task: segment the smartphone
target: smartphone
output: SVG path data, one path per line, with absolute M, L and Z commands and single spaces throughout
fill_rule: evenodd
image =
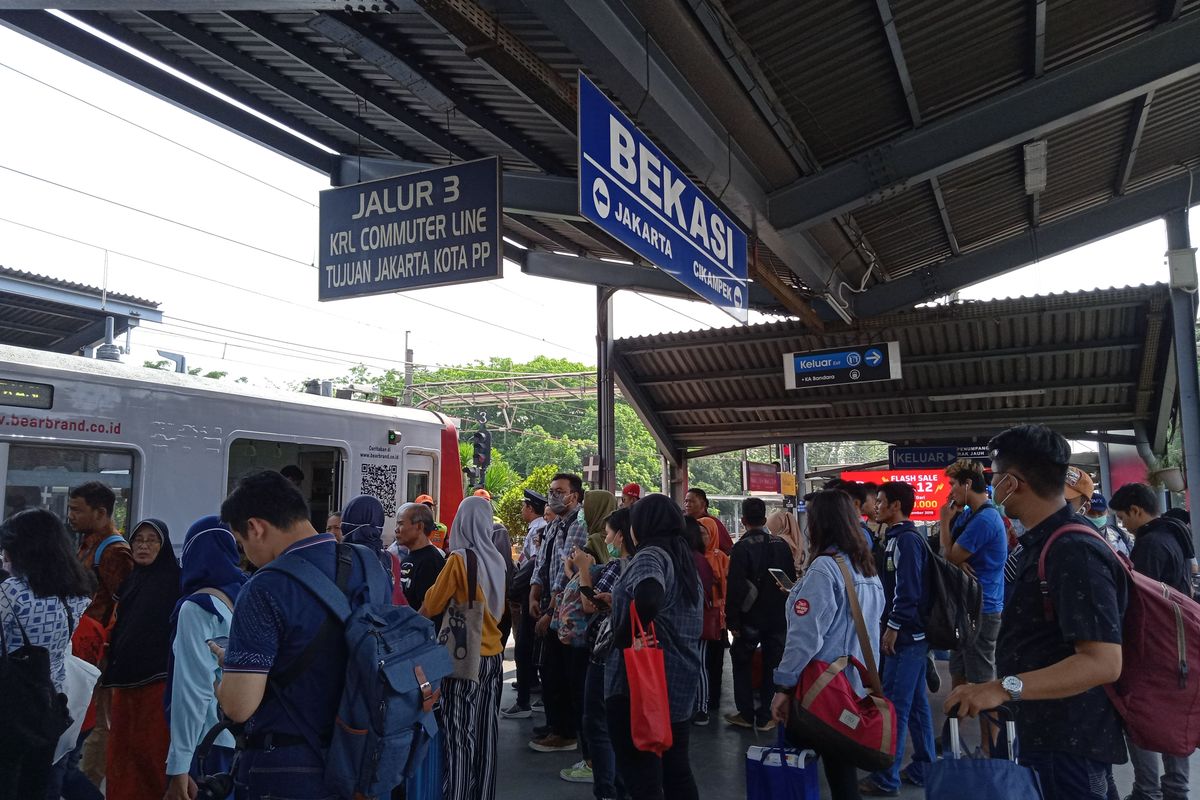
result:
M 210 643 L 214 644 L 223 649 L 228 649 L 228 644 L 229 638 L 226 636 L 219 636 L 221 637 L 216 637 L 206 640 Z
M 769 568 L 768 571 L 782 590 L 790 592 L 795 582 L 783 570 L 776 568 Z

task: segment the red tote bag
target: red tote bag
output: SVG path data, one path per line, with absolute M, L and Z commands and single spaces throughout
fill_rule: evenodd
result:
M 644 628 L 634 605 L 631 601 L 630 614 L 632 630 L 632 645 L 623 652 L 630 693 L 631 734 L 634 745 L 639 751 L 652 752 L 661 757 L 673 744 L 667 684 L 665 673 L 664 654 L 657 640 L 653 623 L 648 632 Z

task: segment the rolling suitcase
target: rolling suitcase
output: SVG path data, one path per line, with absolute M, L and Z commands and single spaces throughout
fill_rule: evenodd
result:
M 927 800 L 960 800 L 965 797 L 974 800 L 1044 800 L 1037 774 L 1031 768 L 1020 765 L 1019 761 L 1014 719 L 1009 710 L 1002 706 L 993 712 L 983 714 L 1002 731 L 992 747 L 992 757 L 971 755 L 963 752 L 959 731 L 959 720 L 953 716 L 947 719 L 942 733 L 943 757 L 930 766 L 925 784 Z

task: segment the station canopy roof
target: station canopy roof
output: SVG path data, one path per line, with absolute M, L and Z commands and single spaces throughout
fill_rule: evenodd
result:
M 1189 205 L 1200 160 L 1200 0 L 876 0 L 382 0 L 375 5 L 326 0 L 55 0 L 8 0 L 0 22 L 331 176 L 336 185 L 489 155 L 503 159 L 505 221 L 514 257 L 529 273 L 670 294 L 687 293 L 578 216 L 576 185 L 576 71 L 582 69 L 751 233 L 752 307 L 789 312 L 814 330 L 839 316 L 866 319 L 912 307 L 972 283 L 1145 222 Z M 159 70 L 43 9 L 49 4 L 305 136 L 307 141 Z
M 796 321 L 618 340 L 614 346 L 617 382 L 667 454 L 696 456 L 766 443 L 798 441 L 879 440 L 897 443 L 983 442 L 1013 423 L 1042 422 L 1067 435 L 1098 431 L 1127 431 L 1141 425 L 1153 441 L 1164 441 L 1176 396 L 1168 288 L 1164 284 L 1039 297 L 936 305 L 849 325 L 837 323 L 818 335 Z M 899 341 L 903 380 L 786 390 L 783 359 L 785 353 L 862 345 L 885 341 Z
M 105 335 L 105 319 L 112 316 L 116 335 L 144 321 L 161 321 L 161 313 L 156 302 L 70 281 L 58 279 L 0 266 L 0 344 L 11 345 L 66 354 L 71 354 L 102 341 Z

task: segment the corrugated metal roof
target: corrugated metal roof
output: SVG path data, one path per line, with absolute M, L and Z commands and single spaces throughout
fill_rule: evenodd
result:
M 218 10 L 160 16 L 150 11 L 113 10 L 99 17 L 139 43 L 175 55 L 220 83 L 242 91 L 344 155 L 396 156 L 437 165 L 460 159 L 452 151 L 498 156 L 511 172 L 537 172 L 529 150 L 546 154 L 566 177 L 575 173 L 576 142 L 562 96 L 548 98 L 546 84 L 572 87 L 578 70 L 585 69 L 603 86 L 606 64 L 585 65 L 537 16 L 519 2 L 421 2 L 424 13 L 405 3 L 397 13 L 354 13 L 344 17 L 423 71 L 442 79 L 514 136 L 497 136 L 458 110 L 441 113 L 381 69 L 310 28 L 315 10 L 243 16 Z M 916 127 L 886 32 L 885 17 L 891 13 L 921 126 L 965 112 L 1035 79 L 1035 5 L 1025 0 L 890 0 L 883 4 L 853 0 L 703 0 L 721 6 L 718 27 L 737 42 L 737 53 L 753 70 L 730 64 L 750 97 L 769 97 L 777 135 L 800 141 L 796 169 L 826 168 L 849 159 L 869 158 L 876 180 L 890 190 L 886 152 L 890 142 Z M 1037 215 L 1024 187 L 1020 144 L 947 171 L 939 177 L 950 229 L 944 225 L 929 181 L 915 181 L 831 224 L 827 219 L 808 232 L 849 283 L 856 284 L 870 254 L 844 251 L 864 239 L 877 257 L 875 280 L 891 280 L 952 259 L 951 233 L 964 254 L 1029 232 L 1034 225 L 1057 221 L 1113 199 L 1137 100 L 1067 125 L 1048 135 L 1048 185 Z M 1160 28 L 1171 5 L 1155 0 L 1045 0 L 1044 70 L 1047 75 Z M 1199 76 L 1155 91 L 1125 191 L 1138 191 L 1200 162 L 1200 81 Z M 541 247 L 629 258 L 631 253 L 583 224 L 539 219 L 534 229 L 509 216 L 509 229 Z M 489 62 L 489 48 L 501 47 L 499 39 L 469 42 L 453 30 L 455 14 L 484 29 L 498 25 L 518 46 L 527 72 L 515 78 Z M 759 262 L 805 299 L 829 287 L 805 286 L 779 258 L 760 248 Z M 189 40 L 180 24 L 191 27 L 237 55 L 227 60 Z M 376 103 L 322 73 L 321 61 L 349 75 Z M 1182 14 L 1196 15 L 1200 0 L 1184 0 Z M 685 75 L 704 102 L 705 81 Z M 280 33 L 296 44 L 294 50 L 269 41 Z M 653 0 L 622 0 L 642 12 Z M 743 221 L 753 230 L 756 214 L 747 212 Z
M 640 411 L 658 421 L 677 446 L 686 448 L 740 447 L 769 442 L 851 439 L 920 440 L 946 435 L 988 436 L 1017 421 L 1043 421 L 1066 432 L 1129 428 L 1136 420 L 1152 428 L 1159 422 L 1157 397 L 1168 362 L 1170 326 L 1162 324 L 1170 296 L 1166 286 L 1156 285 L 1037 297 L 940 305 L 830 329 L 818 336 L 791 322 L 621 340 L 616 343 L 618 371 L 639 390 L 625 396 L 646 398 Z M 783 354 L 898 340 L 903 380 L 788 391 L 784 386 Z
M 97 301 L 104 295 L 103 289 L 71 281 L 0 266 L 0 343 L 59 352 L 72 352 L 102 338 L 104 317 L 113 316 L 118 332 L 124 332 L 131 314 L 139 308 L 148 311 L 158 309 L 158 303 L 129 295 L 109 291 L 106 296 L 115 307 L 101 310 L 98 304 L 75 304 L 73 295 Z M 37 291 L 39 287 L 61 290 L 52 300 Z

